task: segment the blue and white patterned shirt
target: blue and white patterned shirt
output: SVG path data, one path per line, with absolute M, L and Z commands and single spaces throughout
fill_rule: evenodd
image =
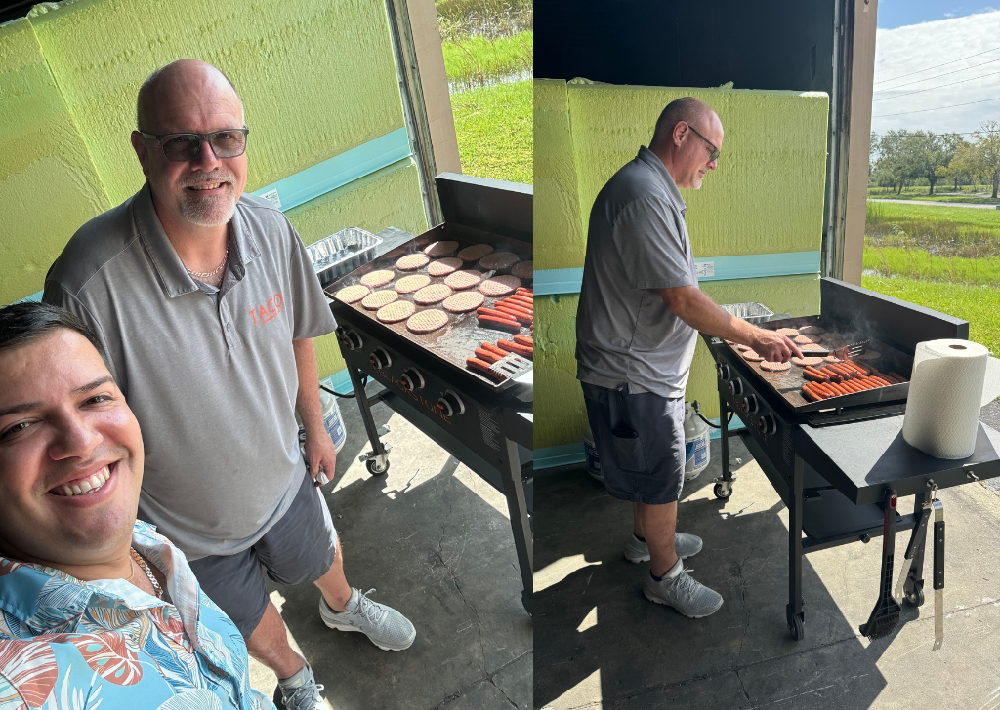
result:
M 31 708 L 76 710 L 157 708 L 161 710 L 207 709 L 273 710 L 273 704 L 250 686 L 247 648 L 236 626 L 201 590 L 182 552 L 145 522 L 135 522 L 132 546 L 164 573 L 171 603 L 159 600 L 122 579 L 83 581 L 54 569 L 0 557 L 0 710 Z

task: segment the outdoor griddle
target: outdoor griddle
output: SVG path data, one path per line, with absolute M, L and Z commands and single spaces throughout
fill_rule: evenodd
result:
M 442 173 L 435 181 L 445 221 L 356 269 L 325 289 L 338 324 L 337 334 L 372 450 L 360 457 L 372 475 L 383 475 L 388 471 L 390 448 L 382 442 L 370 409 L 377 401 L 386 403 L 506 497 L 523 586 L 522 605 L 531 612 L 532 566 L 531 495 L 533 390 L 530 373 L 498 382 L 464 366 L 481 342 L 511 337 L 510 333 L 478 327 L 477 313 L 450 314 L 446 327 L 428 334 L 415 334 L 407 330 L 404 323 L 383 324 L 357 302 L 347 304 L 334 296 L 340 289 L 357 284 L 362 276 L 374 270 L 394 270 L 394 279 L 409 274 L 427 274 L 427 267 L 399 274 L 394 265 L 399 257 L 422 252 L 429 244 L 439 241 L 457 241 L 460 248 L 476 244 L 490 244 L 498 251 L 512 251 L 524 259 L 532 259 L 532 191 L 529 185 Z M 367 395 L 364 384 L 370 379 L 383 385 L 380 391 Z M 404 294 L 399 300 L 412 300 L 412 294 Z M 431 283 L 443 282 L 443 277 L 433 277 Z M 522 280 L 522 286 L 530 288 L 531 280 Z M 496 300 L 487 296 L 485 306 Z
M 884 533 L 886 491 L 893 490 L 898 497 L 915 495 L 913 514 L 893 514 L 896 532 L 915 528 L 933 489 L 942 489 L 1000 476 L 1000 433 L 980 423 L 976 452 L 966 459 L 952 460 L 930 457 L 904 442 L 901 432 L 908 384 L 889 388 L 877 398 L 869 392 L 841 398 L 838 404 L 808 402 L 793 392 L 801 383 L 768 378 L 721 339 L 703 335 L 716 362 L 721 410 L 722 476 L 715 485 L 716 497 L 729 498 L 734 480 L 729 463 L 729 436 L 739 435 L 789 510 L 789 594 L 785 623 L 794 639 L 804 639 L 802 564 L 803 554 L 857 541 L 866 543 Z M 795 321 L 823 322 L 840 331 L 868 337 L 890 355 L 897 370 L 912 360 L 917 342 L 941 338 L 968 338 L 968 322 L 832 279 L 821 280 L 821 314 L 804 320 L 774 315 L 756 324 L 773 330 Z M 912 562 L 897 552 L 895 575 L 904 563 L 910 570 L 903 587 L 904 600 L 915 607 L 924 604 L 923 568 L 925 536 L 913 540 Z M 734 413 L 747 425 L 745 429 L 729 430 L 729 419 Z M 872 598 L 876 597 L 878 574 L 873 570 Z M 907 369 L 898 373 L 908 379 L 912 373 Z

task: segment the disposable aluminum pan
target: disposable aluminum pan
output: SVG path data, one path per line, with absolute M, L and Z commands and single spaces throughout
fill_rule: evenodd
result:
M 766 321 L 775 314 L 763 304 L 754 302 L 747 303 L 742 303 L 721 305 L 720 307 L 732 315 L 742 319 L 751 324 L 758 324 Z
M 381 238 L 359 227 L 349 227 L 305 247 L 313 264 L 314 270 L 322 286 L 332 283 L 370 261 L 373 257 L 376 249 L 382 242 Z

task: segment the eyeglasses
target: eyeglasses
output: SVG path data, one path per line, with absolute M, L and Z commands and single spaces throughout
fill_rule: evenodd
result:
M 709 163 L 718 159 L 721 153 L 720 149 L 718 148 L 710 141 L 703 136 L 688 123 L 688 128 L 709 145 L 712 149 L 709 159 Z
M 188 162 L 197 158 L 201 153 L 203 141 L 208 142 L 217 158 L 222 159 L 238 157 L 245 152 L 248 132 L 247 128 L 220 131 L 209 134 L 181 133 L 154 135 L 138 131 L 143 137 L 157 140 L 166 159 L 173 162 Z

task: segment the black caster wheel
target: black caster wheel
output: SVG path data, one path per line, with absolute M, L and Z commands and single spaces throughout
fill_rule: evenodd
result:
M 923 589 L 919 589 L 914 593 L 908 594 L 904 594 L 905 601 L 911 606 L 920 607 L 924 604 L 925 599 Z
M 532 594 L 527 592 L 522 591 L 521 597 L 522 605 L 525 610 L 529 615 L 529 616 L 533 616 L 533 605 Z
M 365 461 L 366 468 L 371 475 L 377 477 L 386 475 L 388 473 L 390 466 L 390 462 L 387 458 L 383 466 L 379 466 L 376 458 L 372 458 Z
M 792 620 L 792 624 L 788 628 L 790 634 L 793 640 L 800 641 L 804 639 L 804 625 L 802 619 L 796 615 Z
M 727 499 L 731 496 L 732 490 L 732 483 L 720 482 L 715 484 L 714 489 L 714 495 L 718 498 L 723 499 Z

